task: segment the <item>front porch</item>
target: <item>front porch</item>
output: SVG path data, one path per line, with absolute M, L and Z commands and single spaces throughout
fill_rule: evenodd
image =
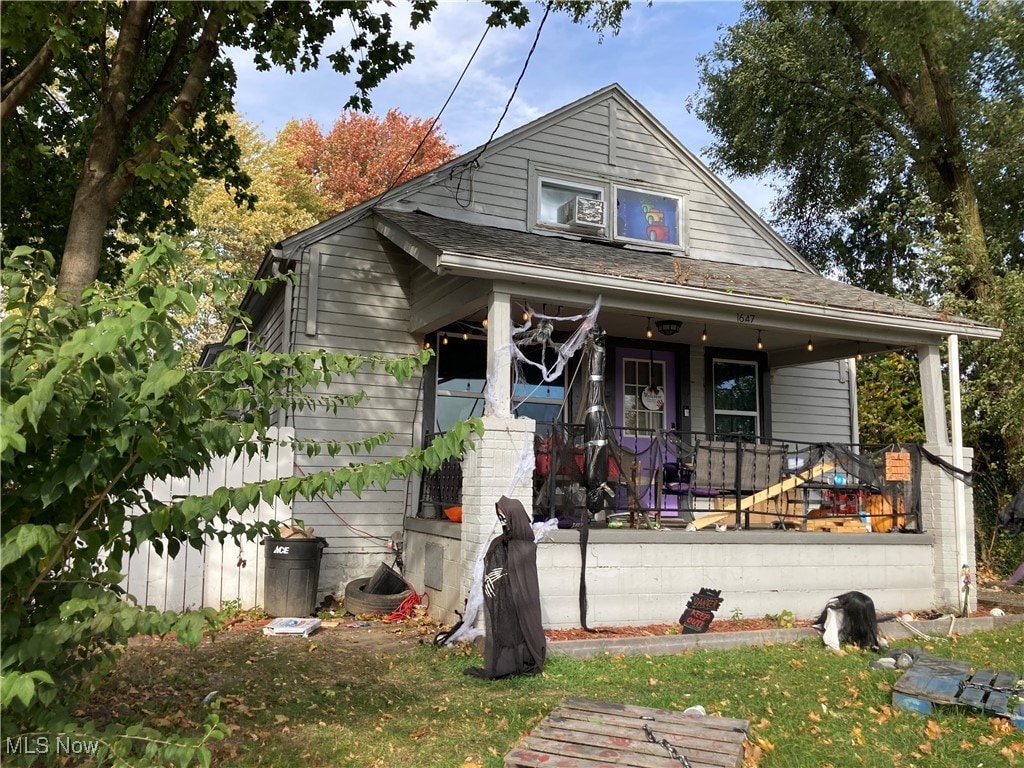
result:
M 850 456 L 876 456 L 847 446 L 802 445 L 787 454 L 786 469 L 807 471 L 791 458 L 815 457 L 817 466 L 836 465 L 827 469 L 832 479 L 798 491 L 800 499 L 781 512 L 751 505 L 736 512 L 735 502 L 759 498 L 755 492 L 727 498 L 725 510 L 714 510 L 715 499 L 703 499 L 694 510 L 695 520 L 725 512 L 727 529 L 719 530 L 713 525 L 694 530 L 668 522 L 681 511 L 665 506 L 645 509 L 655 527 L 645 527 L 644 517 L 636 514 L 622 528 L 608 527 L 611 522 L 630 519 L 628 492 L 625 511 L 610 506 L 588 527 L 586 551 L 587 622 L 592 626 L 640 625 L 676 622 L 691 594 L 704 587 L 721 590 L 724 601 L 718 615 L 760 616 L 788 611 L 798 618 L 815 617 L 831 596 L 854 589 L 870 594 L 881 612 L 960 607 L 960 564 L 957 560 L 957 529 L 951 511 L 960 482 L 941 465 L 953 457 L 949 446 L 902 446 L 900 450 L 883 450 L 876 477 L 863 471 L 873 460 L 856 465 L 862 476 L 847 474 L 836 492 L 836 477 L 851 468 Z M 531 419 L 486 418 L 487 434 L 462 464 L 462 523 L 434 516 L 407 518 L 405 528 L 405 576 L 429 597 L 431 613 L 444 621 L 453 621 L 473 583 L 477 557 L 498 529 L 493 502 L 503 494 L 519 498 L 538 520 L 553 517 L 545 493 L 544 461 L 530 473 L 516 473 L 545 440 Z M 580 627 L 581 529 L 556 529 L 537 546 L 543 622 L 547 628 Z M 898 516 L 889 527 L 874 522 L 893 515 L 869 514 L 860 494 L 867 488 L 888 493 Z M 857 533 L 829 533 L 825 526 L 807 531 L 807 520 L 859 520 L 866 512 L 868 523 Z M 910 454 L 910 479 L 904 479 L 902 460 L 890 468 L 901 479 L 885 480 L 885 453 Z M 578 503 L 578 481 L 571 472 L 552 486 L 562 489 L 562 499 L 577 495 L 573 513 L 586 514 Z M 821 509 L 826 501 L 835 505 L 821 517 L 807 517 L 804 508 Z M 664 462 L 651 473 L 664 478 Z M 973 517 L 969 513 L 965 530 L 973 531 Z M 977 605 L 974 593 L 969 593 L 969 609 Z
M 928 533 L 912 536 L 844 534 L 841 541 L 826 533 L 770 530 L 689 532 L 679 529 L 643 530 L 595 528 L 589 532 L 586 575 L 588 602 L 587 618 L 590 626 L 639 626 L 677 622 L 690 596 L 704 586 L 721 590 L 724 601 L 716 615 L 758 617 L 790 611 L 796 618 L 814 618 L 831 597 L 854 588 L 870 594 L 880 612 L 916 610 L 940 604 L 934 591 L 932 559 L 937 537 Z M 430 613 L 449 622 L 463 607 L 460 525 L 440 520 L 410 519 L 406 526 L 406 576 L 430 595 Z M 558 530 L 538 545 L 538 569 L 544 627 L 551 629 L 579 627 L 580 544 L 577 530 Z
M 487 433 L 452 475 L 461 475 L 461 495 L 448 483 L 414 496 L 406 517 L 405 576 L 429 596 L 432 614 L 452 622 L 479 580 L 482 553 L 499 530 L 493 506 L 502 495 L 518 498 L 537 521 L 557 520 L 561 527 L 538 547 L 543 621 L 550 628 L 675 622 L 691 594 L 704 587 L 722 590 L 722 615 L 792 612 L 798 618 L 815 617 L 830 597 L 854 589 L 870 593 L 880 611 L 962 608 L 964 565 L 973 581 L 974 526 L 970 488 L 963 482 L 971 463 L 961 437 L 957 332 L 973 337 L 987 332 L 873 296 L 869 312 L 863 309 L 864 296 L 814 277 L 814 285 L 851 304 L 851 309 L 792 301 L 780 287 L 778 299 L 738 298 L 730 288 L 715 294 L 708 278 L 702 286 L 665 289 L 685 296 L 662 297 L 626 286 L 589 303 L 546 284 L 530 285 L 529 293 L 493 283 L 465 304 L 436 317 L 423 342 L 438 351 L 434 369 L 428 369 L 424 401 L 425 434 L 444 431 L 451 420 L 483 415 Z M 867 446 L 857 443 L 856 361 L 864 355 L 900 349 L 915 352 L 920 365 L 926 444 Z M 602 434 L 588 433 L 586 414 L 598 413 Z M 561 360 L 572 347 L 564 370 L 545 367 L 556 352 Z M 462 523 L 442 519 L 444 509 L 458 507 Z M 587 610 L 580 609 L 581 581 L 586 582 Z M 583 328 L 591 334 L 587 344 L 574 346 Z M 778 277 L 763 269 L 749 279 Z

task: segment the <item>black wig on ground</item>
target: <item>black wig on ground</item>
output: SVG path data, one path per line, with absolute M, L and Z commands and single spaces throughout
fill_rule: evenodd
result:
M 842 613 L 842 619 L 839 630 L 839 643 L 850 643 L 864 649 L 878 649 L 880 645 L 877 617 L 873 600 L 867 595 L 858 591 L 851 591 L 837 596 L 831 599 L 818 617 L 815 627 L 824 627 L 827 619 L 828 610 L 832 608 Z

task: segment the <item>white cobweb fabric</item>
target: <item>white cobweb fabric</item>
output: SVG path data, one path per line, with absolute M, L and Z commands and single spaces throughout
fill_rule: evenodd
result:
M 599 296 L 592 308 L 585 313 L 571 316 L 551 316 L 534 312 L 527 306 L 529 316 L 522 326 L 512 325 L 509 342 L 499 347 L 484 389 L 486 414 L 497 412 L 496 389 L 493 385 L 497 372 L 504 371 L 506 360 L 517 370 L 526 365 L 539 369 L 543 382 L 555 381 L 562 373 L 566 365 L 585 344 L 599 314 L 601 301 Z M 484 603 L 483 587 L 484 557 L 490 542 L 499 529 L 499 522 L 496 515 L 484 545 L 480 547 L 474 565 L 472 581 L 461 625 L 444 641 L 446 645 L 472 641 L 486 632 L 474 626 Z M 535 459 L 532 440 L 524 439 L 519 449 L 519 460 L 505 495 L 511 496 L 528 475 L 532 475 Z M 579 322 L 578 326 L 564 343 L 553 342 L 552 337 L 555 322 Z M 533 524 L 535 542 L 543 541 L 557 526 L 557 519 Z M 540 361 L 531 360 L 523 353 L 522 347 L 541 345 Z M 516 381 L 523 381 L 524 377 L 517 374 Z M 548 365 L 548 351 L 553 357 Z
M 556 316 L 537 313 L 527 306 L 528 319 L 520 326 L 512 324 L 509 340 L 497 348 L 484 388 L 485 413 L 503 412 L 497 400 L 496 382 L 499 374 L 503 375 L 507 365 L 511 364 L 514 370 L 520 371 L 525 365 L 539 370 L 542 382 L 549 383 L 561 376 L 567 364 L 586 343 L 589 332 L 596 323 L 601 305 L 600 295 L 587 313 L 568 316 Z M 552 339 L 554 324 L 560 322 L 579 322 L 578 326 L 565 342 L 556 342 Z M 523 351 L 523 347 L 541 346 L 540 361 L 530 359 Z M 517 381 L 523 381 L 523 376 L 517 376 Z

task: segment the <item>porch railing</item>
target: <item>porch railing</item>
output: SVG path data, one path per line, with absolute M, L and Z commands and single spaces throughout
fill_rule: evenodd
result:
M 751 529 L 764 528 L 858 532 L 923 532 L 920 513 L 921 446 L 914 443 L 883 446 L 773 440 L 740 434 L 721 435 L 613 427 L 609 430 L 609 448 L 600 510 L 594 515 L 588 512 L 583 425 L 539 424 L 535 440 L 534 513 L 537 520 L 557 518 L 561 527 L 578 527 L 587 518 L 590 524 L 629 527 L 707 527 L 711 525 Z M 461 504 L 461 465 L 454 460 L 423 476 L 420 516 L 440 518 L 446 509 Z

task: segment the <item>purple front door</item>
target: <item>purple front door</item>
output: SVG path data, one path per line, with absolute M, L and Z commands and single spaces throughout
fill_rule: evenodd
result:
M 675 357 L 671 351 L 654 351 L 636 348 L 620 348 L 616 352 L 615 426 L 621 430 L 618 437 L 623 447 L 636 454 L 636 459 L 621 468 L 623 480 L 633 483 L 643 506 L 649 510 L 656 506 L 655 486 L 657 471 L 663 460 L 657 436 L 675 427 L 676 402 Z

